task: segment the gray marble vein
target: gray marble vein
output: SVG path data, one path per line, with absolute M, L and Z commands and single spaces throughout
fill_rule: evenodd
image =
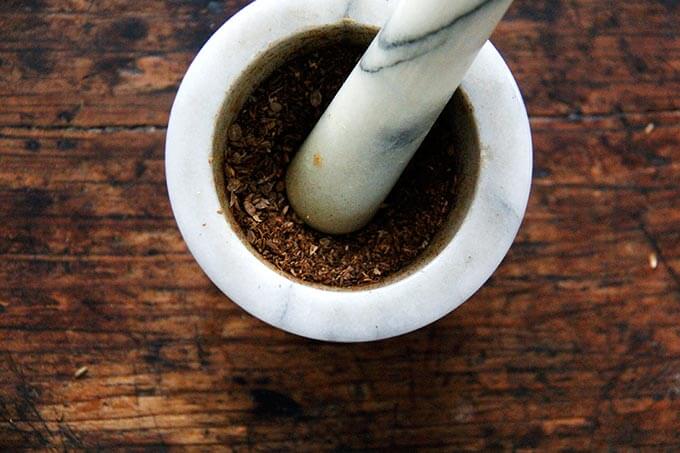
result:
M 344 15 L 342 16 L 347 18 L 352 17 L 352 13 L 354 8 L 355 8 L 357 1 L 358 0 L 348 0 L 347 5 L 343 14 Z
M 476 14 L 483 14 L 484 9 L 489 9 L 495 4 L 503 0 L 486 0 L 460 15 L 456 15 L 443 25 L 433 30 L 427 30 L 423 34 L 410 36 L 399 36 L 399 32 L 393 32 L 389 23 L 381 32 L 377 38 L 377 48 L 381 52 L 376 52 L 375 46 L 361 58 L 360 67 L 365 72 L 374 73 L 407 62 L 412 61 L 437 49 L 448 44 L 449 40 L 453 38 L 461 39 L 465 27 L 469 22 L 474 21 Z M 376 53 L 381 56 L 388 55 L 394 61 L 378 65 L 372 64 L 371 60 Z

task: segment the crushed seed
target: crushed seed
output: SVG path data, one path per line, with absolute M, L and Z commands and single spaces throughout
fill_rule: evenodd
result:
M 318 90 L 316 90 L 311 93 L 310 98 L 310 104 L 314 107 L 318 107 L 322 104 L 323 98 L 322 93 Z
M 414 261 L 430 244 L 456 202 L 457 159 L 451 127 L 438 122 L 373 220 L 361 230 L 351 234 L 331 237 L 306 226 L 290 207 L 285 192 L 285 175 L 288 164 L 365 50 L 363 46 L 343 43 L 331 45 L 293 58 L 281 66 L 248 97 L 235 121 L 226 132 L 228 140 L 225 152 L 224 174 L 230 209 L 246 240 L 265 259 L 281 270 L 304 281 L 339 287 L 374 284 L 395 273 Z
M 255 217 L 257 214 L 256 208 L 255 207 L 250 201 L 246 200 L 245 202 L 244 200 L 243 206 L 245 210 L 251 217 Z
M 241 139 L 242 137 L 242 130 L 240 126 L 235 123 L 230 126 L 228 133 L 228 136 L 229 140 L 236 141 Z

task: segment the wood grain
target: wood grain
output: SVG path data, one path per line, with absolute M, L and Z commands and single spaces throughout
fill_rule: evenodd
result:
M 472 450 L 675 450 L 680 448 L 680 98 L 680 7 L 677 1 L 517 0 L 493 38 L 516 75 L 531 114 L 535 152 L 534 186 L 524 226 L 503 264 L 484 288 L 457 311 L 429 327 L 404 337 L 370 345 L 333 345 L 304 340 L 269 328 L 230 302 L 207 280 L 189 254 L 171 216 L 163 172 L 163 144 L 168 111 L 183 72 L 208 35 L 248 1 L 8 0 L 0 5 L 0 449 L 195 449 L 337 451 L 373 449 Z M 85 365 L 88 371 L 76 379 L 74 373 Z

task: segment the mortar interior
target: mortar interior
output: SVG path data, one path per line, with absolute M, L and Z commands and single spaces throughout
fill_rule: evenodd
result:
M 368 46 L 379 29 L 348 21 L 334 25 L 310 30 L 275 43 L 255 57 L 226 95 L 222 110 L 215 124 L 213 144 L 212 166 L 216 190 L 227 221 L 246 247 L 263 263 L 286 278 L 301 284 L 334 291 L 351 291 L 364 290 L 389 285 L 419 270 L 439 254 L 455 235 L 467 213 L 475 191 L 479 173 L 480 149 L 477 128 L 474 119 L 473 108 L 463 90 L 459 89 L 454 95 L 440 118 L 454 130 L 454 145 L 459 154 L 459 164 L 457 168 L 456 201 L 446 220 L 427 248 L 413 261 L 398 271 L 377 283 L 341 288 L 304 281 L 278 269 L 258 253 L 247 240 L 244 233 L 234 217 L 228 202 L 223 168 L 227 131 L 241 110 L 248 96 L 270 75 L 278 68 L 294 57 L 334 43 L 345 42 Z

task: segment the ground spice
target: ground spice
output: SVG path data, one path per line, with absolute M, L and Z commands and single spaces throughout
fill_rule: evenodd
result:
M 332 236 L 321 233 L 305 225 L 295 214 L 289 205 L 285 191 L 285 175 L 288 164 L 364 51 L 366 47 L 348 43 L 338 43 L 296 57 L 284 64 L 255 89 L 226 133 L 225 174 L 226 200 L 245 238 L 260 255 L 281 270 L 301 280 L 338 287 L 345 287 L 376 283 L 402 269 L 417 258 L 429 245 L 447 217 L 456 200 L 457 156 L 452 144 L 454 140 L 451 130 L 438 121 L 375 218 L 362 230 L 348 235 Z

